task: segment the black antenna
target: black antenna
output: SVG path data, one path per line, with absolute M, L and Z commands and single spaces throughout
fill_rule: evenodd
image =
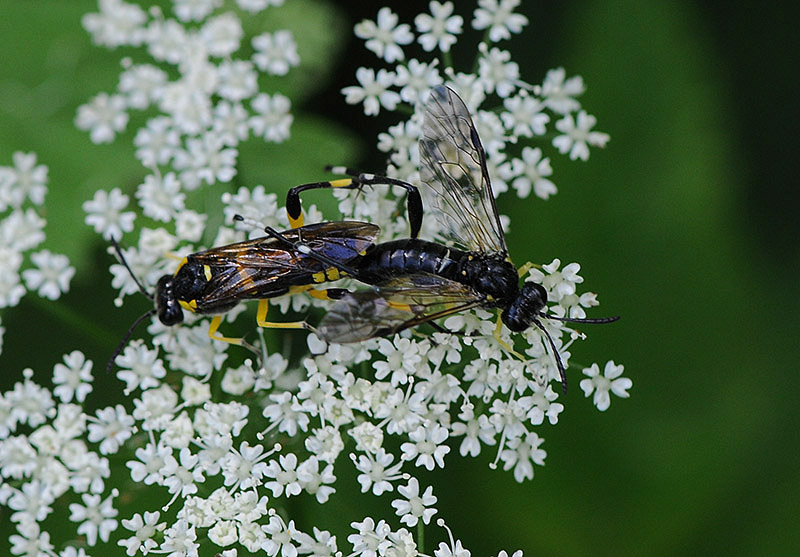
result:
M 601 324 L 614 322 L 620 319 L 620 316 L 616 316 L 599 318 L 573 318 L 561 317 L 556 315 L 540 312 L 539 315 L 548 319 L 556 320 L 562 322 L 577 323 Z
M 134 322 L 129 328 L 123 338 L 117 346 L 107 363 L 106 369 L 106 373 L 109 373 L 113 367 L 116 358 L 122 351 L 130 339 L 134 331 L 142 321 L 156 313 L 156 309 L 155 308 L 148 311 L 136 319 Z
M 567 391 L 567 380 L 565 367 L 560 357 L 560 354 L 551 336 L 542 323 L 534 317 L 532 320 L 535 325 L 543 332 L 548 341 L 559 372 L 562 385 L 562 391 L 565 395 Z
M 545 335 L 549 343 L 560 374 L 563 395 L 567 393 L 567 385 L 566 370 L 559 353 L 551 336 L 542 323 L 534 317 L 533 322 Z M 549 319 L 570 323 L 589 323 L 600 324 L 613 322 L 619 320 L 620 316 L 607 317 L 601 318 L 572 318 L 562 317 L 542 312 L 538 312 L 540 316 Z
M 154 296 L 147 291 L 139 280 L 133 272 L 126 260 L 115 238 L 112 236 L 110 239 L 113 246 L 115 250 L 119 260 L 125 267 L 136 284 L 141 293 L 145 295 L 149 300 L 154 301 Z
M 137 318 L 129 328 L 123 338 L 117 346 L 109 360 L 106 367 L 106 373 L 110 372 L 117 357 L 122 351 L 130 339 L 134 331 L 142 321 L 156 313 L 157 309 L 153 308 Z M 119 260 L 124 266 L 136 284 L 140 292 L 147 297 L 150 301 L 154 301 L 154 296 L 146 290 L 142 284 L 133 272 L 125 258 L 119 245 L 113 235 L 110 240 Z

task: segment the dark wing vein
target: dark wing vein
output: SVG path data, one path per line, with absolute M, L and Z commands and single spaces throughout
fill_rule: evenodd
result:
M 506 253 L 504 236 L 497 212 L 486 165 L 485 153 L 467 108 L 461 99 L 451 89 L 441 86 L 433 89 L 425 108 L 423 135 L 419 142 L 421 163 L 421 181 L 429 187 L 422 189 L 432 213 L 442 226 L 442 235 L 460 248 L 481 253 Z
M 335 303 L 317 327 L 317 333 L 323 340 L 340 343 L 354 342 L 387 335 L 484 304 L 487 299 L 468 286 L 439 276 L 423 273 L 394 278 L 371 289 L 349 293 Z

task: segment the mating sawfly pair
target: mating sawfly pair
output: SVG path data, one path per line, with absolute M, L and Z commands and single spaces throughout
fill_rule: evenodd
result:
M 214 314 L 209 331 L 211 338 L 239 344 L 243 340 L 221 336 L 217 331 L 223 314 L 242 300 L 259 299 L 257 319 L 259 326 L 304 327 L 304 323 L 266 323 L 268 298 L 306 290 L 313 295 L 336 300 L 316 328 L 319 337 L 330 342 L 354 342 L 390 334 L 472 308 L 499 308 L 501 321 L 514 333 L 535 325 L 545 334 L 565 387 L 565 370 L 555 344 L 541 319 L 588 323 L 608 323 L 618 318 L 570 319 L 546 313 L 547 292 L 541 285 L 527 281 L 520 287 L 520 274 L 509 257 L 488 174 L 485 153 L 467 107 L 452 89 L 442 86 L 434 88 L 425 107 L 423 133 L 419 142 L 421 188 L 425 188 L 428 215 L 436 219 L 447 245 L 416 238 L 424 214 L 420 194 L 415 186 L 390 178 L 362 175 L 353 178 L 295 186 L 287 195 L 287 210 L 292 229 L 279 233 L 267 227 L 267 236 L 188 255 L 173 275 L 162 276 L 155 289 L 155 307 L 142 318 L 156 313 L 165 326 L 182 322 L 184 309 L 197 314 Z M 355 188 L 373 184 L 399 185 L 407 190 L 411 238 L 376 244 L 379 228 L 372 224 L 354 221 L 328 222 L 303 226 L 299 192 L 316 188 Z M 373 287 L 350 292 L 342 289 L 313 290 L 314 285 L 336 280 L 346 275 Z

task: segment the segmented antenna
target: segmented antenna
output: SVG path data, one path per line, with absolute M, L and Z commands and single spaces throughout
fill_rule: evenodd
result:
M 122 351 L 130 339 L 134 331 L 142 321 L 155 314 L 157 310 L 153 308 L 136 319 L 117 346 L 107 363 L 106 369 L 106 373 L 109 373 L 113 367 L 116 358 Z M 154 296 L 146 290 L 140 281 L 133 272 L 128 263 L 116 239 L 112 236 L 110 240 L 120 262 L 126 269 L 136 284 L 140 292 L 151 301 L 154 301 Z
M 143 321 L 156 313 L 156 309 L 154 308 L 137 318 L 127 331 L 123 338 L 117 346 L 107 363 L 106 369 L 106 373 L 109 373 L 113 367 L 116 358 L 122 351 L 130 339 L 134 331 L 142 321 Z
M 533 322 L 544 334 L 547 339 L 554 357 L 559 372 L 562 385 L 562 391 L 565 395 L 567 391 L 567 385 L 566 370 L 559 353 L 551 336 L 542 323 L 538 319 L 533 318 Z M 576 323 L 593 323 L 598 324 L 614 322 L 621 318 L 618 316 L 599 318 L 572 318 L 562 317 L 542 312 L 539 312 L 539 316 L 549 319 L 556 320 L 561 322 Z
M 140 292 L 148 298 L 149 300 L 154 301 L 154 296 L 146 290 L 142 284 L 133 272 L 124 256 L 120 247 L 113 235 L 110 240 L 114 248 L 119 260 L 127 270 L 129 274 L 136 284 Z

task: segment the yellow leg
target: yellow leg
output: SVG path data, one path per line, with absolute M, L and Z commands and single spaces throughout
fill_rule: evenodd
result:
M 514 348 L 501 338 L 502 322 L 501 318 L 498 316 L 497 322 L 493 336 L 504 349 L 511 354 L 516 357 L 523 361 L 527 360 L 524 356 L 515 350 Z
M 528 273 L 531 268 L 535 266 L 533 262 L 527 262 L 518 269 L 518 277 L 522 277 Z
M 304 218 L 300 201 L 299 194 L 305 190 L 323 188 L 351 188 L 356 187 L 353 178 L 345 178 L 336 180 L 300 185 L 290 189 L 287 195 L 286 210 L 290 226 L 294 229 L 304 226 Z
M 210 325 L 208 334 L 210 338 L 232 344 L 239 345 L 243 345 L 245 341 L 241 338 L 225 337 L 221 333 L 217 332 L 222 321 L 223 315 L 218 315 L 213 317 Z
M 306 325 L 304 321 L 279 323 L 273 322 L 267 322 L 266 319 L 269 303 L 269 299 L 261 299 L 259 303 L 257 311 L 257 323 L 259 327 L 266 328 L 290 328 L 295 329 L 306 328 Z

